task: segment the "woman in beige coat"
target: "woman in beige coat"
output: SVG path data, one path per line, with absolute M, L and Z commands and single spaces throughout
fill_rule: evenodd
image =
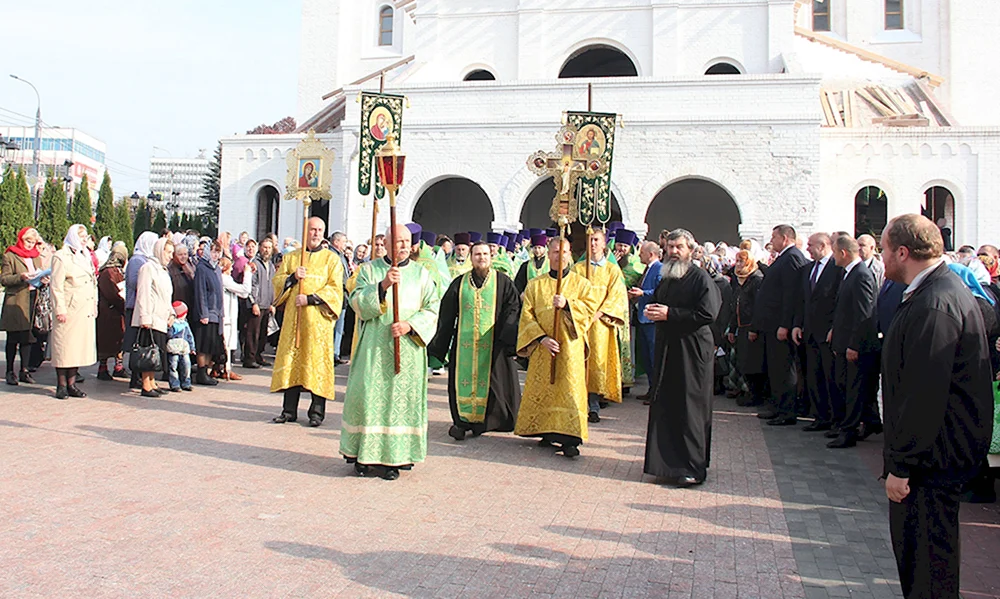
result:
M 54 318 L 51 334 L 52 361 L 57 373 L 56 399 L 87 396 L 76 385 L 76 378 L 79 367 L 91 365 L 97 361 L 96 343 L 97 284 L 93 264 L 87 244 L 89 238 L 85 226 L 78 224 L 70 226 L 62 248 L 52 258 L 51 294 Z
M 167 333 L 175 315 L 172 305 L 173 286 L 167 267 L 173 259 L 174 245 L 168 238 L 160 238 L 155 243 L 152 254 L 152 259 L 148 259 L 139 270 L 136 288 L 136 300 L 131 325 L 136 328 L 148 330 L 155 345 L 160 349 L 161 361 L 166 359 L 166 347 Z M 142 371 L 141 375 L 142 387 L 142 396 L 156 398 L 168 392 L 158 388 L 155 378 L 156 371 Z M 138 334 L 140 339 L 145 336 L 141 330 Z

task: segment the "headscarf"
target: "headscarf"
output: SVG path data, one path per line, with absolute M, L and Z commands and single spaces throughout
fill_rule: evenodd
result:
M 741 284 L 755 272 L 758 270 L 758 262 L 748 250 L 740 250 L 737 254 L 733 273 L 737 278 Z
M 156 234 L 150 231 L 144 231 L 138 238 L 135 245 L 133 256 L 139 256 L 147 259 L 151 259 L 155 258 L 154 249 L 155 245 L 159 238 Z
M 72 250 L 73 256 L 73 260 L 82 268 L 91 270 L 93 272 L 95 269 L 92 254 L 87 245 L 86 241 L 80 237 L 81 232 L 86 233 L 86 228 L 81 224 L 75 224 L 70 226 L 64 239 L 64 247 L 68 247 Z
M 990 277 L 995 280 L 1000 276 L 1000 266 L 995 258 L 989 255 L 981 254 L 978 257 L 985 267 L 988 272 Z
M 157 238 L 152 251 L 152 255 L 148 258 L 151 260 L 155 260 L 162 268 L 166 268 L 170 261 L 166 256 L 165 249 L 168 243 L 173 244 L 167 237 Z
M 8 247 L 7 250 L 22 258 L 30 260 L 39 256 L 38 244 L 37 241 L 30 251 L 25 246 L 24 241 L 24 237 L 28 232 L 36 230 L 32 227 L 23 227 L 18 233 L 16 243 Z M 38 237 L 37 232 L 36 233 L 36 237 Z
M 974 274 L 971 269 L 963 265 L 955 263 L 950 263 L 947 267 L 958 276 L 974 296 L 982 298 L 988 301 L 991 305 L 995 305 L 995 300 L 986 293 Z
M 127 259 L 127 248 L 124 242 L 116 242 L 110 249 L 108 258 L 100 268 L 102 271 L 109 268 L 113 268 L 124 269 Z

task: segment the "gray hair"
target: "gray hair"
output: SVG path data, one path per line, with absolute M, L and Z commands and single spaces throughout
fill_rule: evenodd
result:
M 346 234 L 340 231 L 336 231 L 338 232 L 334 232 L 330 239 L 331 242 L 338 242 L 343 239 L 346 239 Z
M 694 250 L 698 245 L 692 233 L 685 229 L 679 228 L 671 231 L 667 234 L 666 242 L 674 241 L 680 239 L 685 239 L 690 250 Z

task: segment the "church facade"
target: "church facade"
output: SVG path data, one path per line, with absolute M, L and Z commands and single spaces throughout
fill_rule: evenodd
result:
M 304 0 L 297 118 L 302 134 L 270 136 L 236 136 L 224 139 L 219 226 L 226 230 L 301 236 L 302 206 L 285 197 L 286 157 L 310 128 L 337 154 L 331 175 L 333 200 L 312 205 L 311 210 L 360 244 L 372 231 L 372 201 L 357 192 L 361 90 L 377 90 L 382 78 L 386 92 L 407 96 L 401 145 L 409 163 L 397 207 L 399 221 L 416 220 L 437 233 L 544 227 L 555 188 L 551 179 L 531 174 L 524 162 L 536 150 L 554 151 L 563 111 L 591 109 L 620 115 L 612 178 L 614 220 L 653 238 L 663 228 L 686 227 L 701 240 L 736 242 L 742 237 L 767 238 L 773 225 L 788 222 L 803 232 L 841 230 L 877 233 L 894 214 L 920 211 L 952 228 L 957 243 L 994 243 L 1000 220 L 993 208 L 1000 186 L 1000 117 L 990 106 L 998 83 L 983 78 L 994 42 L 983 23 L 1000 21 L 1000 5 L 966 0 L 566 0 L 559 2 L 536 0 Z M 385 200 L 377 220 L 381 231 L 389 219 Z

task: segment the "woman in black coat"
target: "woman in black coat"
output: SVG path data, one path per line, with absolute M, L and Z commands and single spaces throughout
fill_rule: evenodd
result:
M 764 340 L 759 338 L 753 327 L 754 309 L 756 296 L 763 280 L 763 275 L 759 270 L 757 261 L 745 250 L 741 250 L 737 255 L 731 278 L 731 282 L 733 290 L 731 316 L 728 336 L 730 343 L 735 345 L 737 367 L 746 380 L 750 395 L 749 399 L 739 398 L 736 403 L 741 406 L 760 405 L 766 401 L 767 379 L 765 364 Z

